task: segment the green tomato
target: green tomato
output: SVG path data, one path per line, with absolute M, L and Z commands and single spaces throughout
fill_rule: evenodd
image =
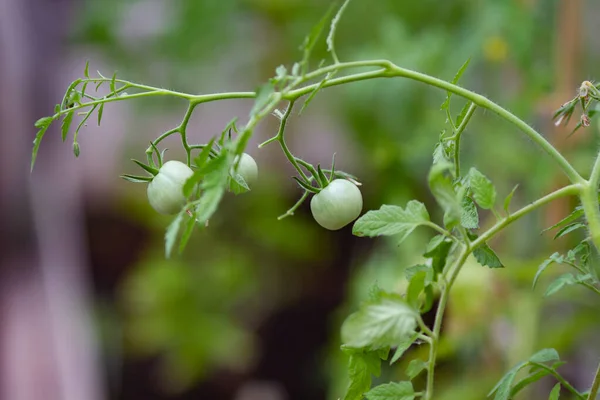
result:
M 242 176 L 247 185 L 249 186 L 257 180 L 258 176 L 258 168 L 257 164 L 253 158 L 247 153 L 243 153 L 241 156 L 235 157 L 234 166 L 239 160 L 239 164 L 237 168 L 236 173 Z
M 177 161 L 168 161 L 163 164 L 158 173 L 149 184 L 147 189 L 147 193 L 150 204 L 158 213 L 165 214 L 175 214 L 181 211 L 181 208 L 186 204 L 186 199 L 183 193 L 183 187 L 188 178 L 193 175 L 193 171 L 184 163 Z
M 319 225 L 329 230 L 338 230 L 355 220 L 360 214 L 362 210 L 363 202 L 361 193 L 358 187 L 350 181 L 343 179 L 335 179 L 311 199 L 310 205 L 313 217 Z

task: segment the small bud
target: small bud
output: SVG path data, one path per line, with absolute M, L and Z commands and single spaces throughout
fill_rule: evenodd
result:
M 80 148 L 78 142 L 74 142 L 73 145 L 73 150 L 75 157 L 79 157 L 80 152 Z

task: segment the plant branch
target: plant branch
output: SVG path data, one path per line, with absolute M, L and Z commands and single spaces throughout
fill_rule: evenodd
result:
M 596 400 L 596 398 L 600 388 L 600 363 L 596 371 L 595 375 L 587 400 Z
M 581 394 L 567 381 L 558 373 L 554 369 L 549 367 L 542 363 L 530 362 L 530 364 L 535 366 L 548 372 L 558 380 L 562 385 L 565 388 L 575 395 L 579 399 L 583 400 L 586 398 Z

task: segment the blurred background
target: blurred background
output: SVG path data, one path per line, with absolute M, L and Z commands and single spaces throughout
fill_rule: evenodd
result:
M 258 160 L 261 180 L 249 194 L 226 197 L 208 229 L 196 232 L 183 255 L 165 260 L 163 234 L 171 219 L 156 214 L 146 201 L 145 186 L 119 180 L 120 173 L 138 173 L 130 158 L 142 159 L 149 141 L 178 124 L 186 106 L 176 99 L 160 98 L 108 104 L 100 128 L 93 122 L 80 133 L 81 155 L 76 159 L 54 125 L 46 135 L 33 174 L 29 170 L 35 119 L 52 113 L 69 83 L 82 75 L 85 62 L 108 77 L 116 70 L 122 79 L 194 93 L 252 90 L 271 76 L 280 63 L 289 67 L 300 58 L 299 44 L 330 6 L 326 0 L 0 0 L 0 399 L 82 400 L 113 399 L 335 400 L 343 396 L 347 384 L 346 359 L 340 350 L 340 323 L 366 296 L 374 283 L 387 290 L 404 290 L 403 269 L 418 262 L 431 232 L 419 231 L 399 247 L 394 238 L 371 240 L 352 237 L 350 226 L 335 233 L 320 228 L 312 219 L 306 203 L 292 218 L 276 221 L 301 195 L 283 155 L 274 144 L 259 151 L 255 145 L 274 134 L 278 121 L 269 117 L 260 125 L 247 150 Z M 461 84 L 490 97 L 539 129 L 585 174 L 596 151 L 597 125 L 568 137 L 569 129 L 553 127 L 552 111 L 574 96 L 582 80 L 597 78 L 600 55 L 600 8 L 595 0 L 353 0 L 336 32 L 338 54 L 343 61 L 385 57 L 400 65 L 449 80 L 468 57 L 473 58 Z M 538 264 L 553 252 L 569 249 L 576 236 L 555 240 L 539 231 L 564 217 L 575 204 L 568 198 L 516 223 L 491 243 L 507 268 L 493 271 L 469 263 L 456 285 L 443 329 L 435 399 L 482 399 L 506 370 L 543 347 L 555 347 L 568 363 L 560 369 L 577 389 L 587 389 L 600 356 L 598 300 L 577 286 L 544 299 L 544 287 L 562 268 L 550 268 L 535 291 L 530 286 Z M 301 116 L 294 115 L 287 126 L 291 151 L 311 162 L 328 165 L 334 152 L 339 167 L 361 179 L 366 211 L 384 203 L 403 205 L 412 198 L 425 202 L 436 221 L 442 218 L 425 183 L 432 152 L 446 119 L 439 107 L 446 94 L 415 82 L 397 79 L 362 82 L 322 91 Z M 557 167 L 515 128 L 490 113 L 478 110 L 463 138 L 463 167 L 474 165 L 494 181 L 501 199 L 518 183 L 513 207 L 519 207 L 566 182 Z M 188 131 L 195 142 L 204 142 L 236 116 L 245 121 L 253 101 L 239 100 L 201 105 L 194 114 Z M 375 383 L 406 379 L 404 371 L 410 358 L 426 356 L 426 347 L 415 346 L 398 363 L 386 368 Z M 544 379 L 522 394 L 522 399 L 545 399 L 555 382 Z M 182 158 L 177 141 L 166 141 L 168 159 Z M 323 38 L 313 54 L 313 66 L 327 56 Z M 454 97 L 453 109 L 460 110 L 463 101 Z M 482 227 L 494 221 L 484 213 Z

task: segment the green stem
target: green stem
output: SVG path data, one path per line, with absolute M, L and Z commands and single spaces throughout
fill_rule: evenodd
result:
M 300 198 L 286 213 L 279 216 L 278 219 L 279 220 L 283 219 L 290 216 L 293 216 L 295 211 L 299 208 L 299 207 L 306 199 L 310 193 L 309 191 L 305 190 L 303 194 Z
M 596 398 L 600 388 L 600 363 L 596 371 L 595 375 L 587 400 L 596 400 Z
M 454 155 L 455 171 L 455 175 L 457 178 L 461 176 L 460 165 L 460 143 L 462 134 L 467 126 L 477 107 L 474 103 L 471 103 L 464 117 L 459 126 L 456 130 L 454 143 L 455 143 Z
M 181 123 L 177 128 L 181 136 L 182 144 L 186 153 L 186 162 L 189 167 L 191 164 L 191 148 L 188 142 L 187 135 L 187 127 L 194 110 L 198 103 L 194 101 L 190 101 L 188 108 L 185 113 Z
M 285 127 L 288 119 L 291 114 L 292 109 L 294 105 L 293 99 L 289 104 L 286 110 L 281 119 L 279 130 L 277 136 L 276 136 L 281 148 L 289 162 L 293 165 L 304 182 L 310 184 L 310 181 L 308 177 L 304 172 L 296 160 L 296 157 L 292 154 L 287 145 L 285 139 Z
M 432 338 L 427 369 L 427 379 L 424 399 L 429 400 L 433 399 L 434 377 L 435 364 L 436 364 L 440 333 L 444 315 L 449 296 L 450 290 L 454 281 L 458 275 L 470 252 L 469 247 L 463 247 L 452 268 L 453 272 L 449 281 L 442 287 L 442 291 L 435 318 Z
M 572 393 L 579 399 L 583 400 L 586 398 L 580 393 L 567 381 L 559 374 L 553 369 L 549 367 L 542 363 L 530 362 L 530 364 L 535 366 L 548 372 L 553 376 L 560 382 L 562 386 Z
M 600 177 L 600 151 L 597 156 L 591 172 L 589 181 L 581 195 L 581 200 L 585 215 L 588 223 L 589 231 L 592 241 L 597 250 L 600 251 L 600 214 L 598 198 L 598 188 Z

